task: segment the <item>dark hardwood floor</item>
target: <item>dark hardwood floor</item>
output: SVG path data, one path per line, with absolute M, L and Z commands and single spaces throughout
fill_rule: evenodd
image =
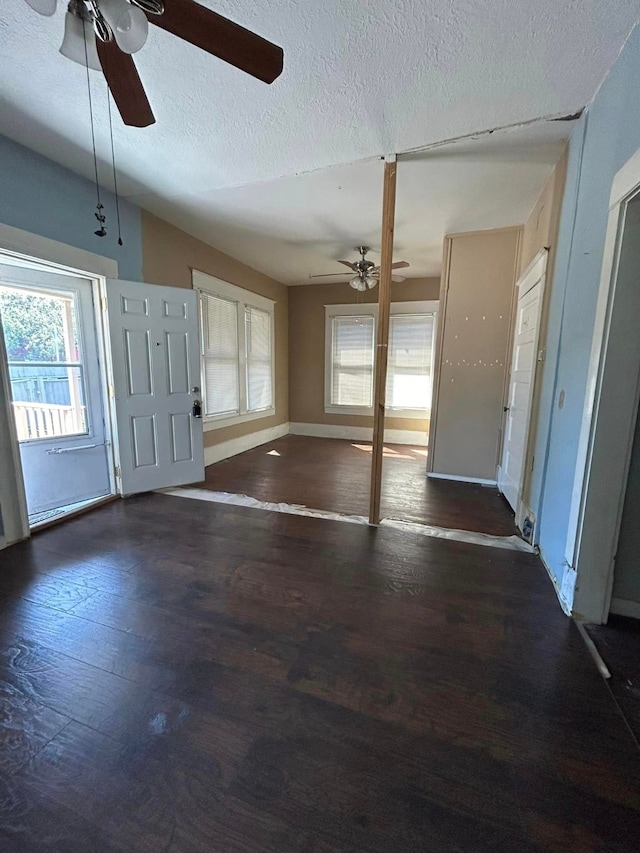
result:
M 315 509 L 368 516 L 371 455 L 371 444 L 320 438 L 290 435 L 207 467 L 206 481 L 197 487 L 247 495 L 265 501 L 299 504 Z M 496 489 L 474 484 L 432 479 L 425 476 L 427 449 L 400 445 L 386 445 L 384 452 L 382 490 L 382 517 L 499 535 L 516 534 L 512 510 Z
M 609 685 L 625 716 L 636 738 L 640 743 L 640 620 L 614 615 L 610 615 L 607 625 L 590 625 L 586 627 L 611 673 Z
M 543 568 L 536 556 L 397 532 L 153 494 L 118 502 L 38 534 L 33 540 L 0 552 L 1 851 L 93 851 L 205 851 L 211 853 L 419 853 L 462 851 L 636 851 L 640 828 L 640 763 L 637 750 L 573 623 L 562 614 Z

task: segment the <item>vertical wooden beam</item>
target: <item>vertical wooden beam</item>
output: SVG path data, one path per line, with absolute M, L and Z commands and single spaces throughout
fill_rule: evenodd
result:
M 381 254 L 378 300 L 378 317 L 375 368 L 374 399 L 373 409 L 374 415 L 369 518 L 369 524 L 376 525 L 380 522 L 381 487 L 383 455 L 386 387 L 391 285 L 396 192 L 396 176 L 397 164 L 396 155 L 385 157 L 383 195 Z

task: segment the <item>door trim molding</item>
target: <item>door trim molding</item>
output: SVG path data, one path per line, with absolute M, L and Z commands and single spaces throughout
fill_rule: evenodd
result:
M 614 557 L 619 531 L 638 407 L 638 395 L 640 388 L 640 361 L 633 357 L 634 364 L 621 371 L 619 366 L 624 364 L 622 353 L 628 344 L 612 326 L 613 310 L 616 298 L 625 299 L 625 288 L 617 289 L 622 240 L 628 204 L 640 191 L 640 148 L 613 177 L 591 349 L 565 550 L 565 561 L 578 573 L 572 609 L 582 620 L 605 623 L 610 611 L 614 572 Z M 603 396 L 610 400 L 612 394 L 617 399 L 623 399 L 627 402 L 613 413 L 600 403 Z M 615 442 L 606 436 L 617 435 Z
M 528 400 L 528 413 L 523 446 L 523 463 L 517 493 L 517 503 L 514 509 L 517 528 L 521 529 L 524 519 L 532 513 L 523 501 L 523 491 L 527 470 L 533 450 L 531 446 L 531 425 L 536 384 L 540 377 L 538 366 L 538 345 L 540 340 L 541 324 L 546 287 L 549 252 L 548 247 L 543 247 L 520 276 L 515 285 L 517 295 L 513 317 L 509 367 L 507 374 L 505 407 L 508 404 L 512 373 L 516 332 L 515 324 L 518 316 L 518 305 L 520 300 L 540 282 L 540 293 L 538 301 L 534 358 Z M 508 413 L 505 412 L 502 423 L 501 440 L 497 470 L 497 481 L 499 484 L 504 451 Z M 531 279 L 531 284 L 526 286 Z
M 116 260 L 103 256 L 5 224 L 0 223 L 0 263 L 38 270 L 81 277 L 92 281 L 94 294 L 98 294 L 107 276 L 118 277 L 118 264 Z M 0 505 L 3 509 L 4 534 L 0 535 L 0 548 L 30 536 L 25 489 L 20 459 L 19 444 L 12 416 L 9 416 L 9 440 L 5 447 L 0 441 L 0 467 L 14 473 L 0 482 Z M 10 400 L 6 352 L 0 329 L 0 405 Z M 94 310 L 99 349 L 105 346 L 97 299 Z M 105 413 L 109 411 L 106 395 L 106 375 L 103 386 Z M 110 475 L 112 490 L 115 486 L 112 465 Z M 106 427 L 111 435 L 111 426 L 109 422 Z
M 0 252 L 5 259 L 3 263 L 16 263 L 21 266 L 28 264 L 32 269 L 44 268 L 51 271 L 51 266 L 55 267 L 54 271 L 81 275 L 85 277 L 96 279 L 97 277 L 118 278 L 118 264 L 116 260 L 29 232 L 0 223 Z

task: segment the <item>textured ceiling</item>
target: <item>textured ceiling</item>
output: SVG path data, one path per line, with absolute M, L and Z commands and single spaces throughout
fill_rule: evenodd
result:
M 205 0 L 205 4 L 285 47 L 285 73 L 269 87 L 154 27 L 136 60 L 158 122 L 144 130 L 115 126 L 115 141 L 123 191 L 173 221 L 190 219 L 190 230 L 213 231 L 214 220 L 201 219 L 200 207 L 215 208 L 218 222 L 226 196 L 215 191 L 256 184 L 229 218 L 235 221 L 252 208 L 250 193 L 268 216 L 262 182 L 425 145 L 430 142 L 544 115 L 572 112 L 589 101 L 638 17 L 638 0 L 375 0 Z M 64 1 L 53 18 L 41 18 L 21 0 L 2 0 L 0 11 L 0 132 L 83 174 L 93 175 L 85 71 L 57 53 L 63 32 Z M 99 156 L 108 159 L 105 87 L 100 75 L 92 72 Z M 334 220 L 334 209 L 323 210 L 321 198 L 310 196 L 303 212 L 309 223 L 301 238 L 308 239 L 312 222 Z M 291 277 L 292 272 L 274 265 L 271 274 Z M 239 225 L 250 233 L 254 224 L 246 217 Z M 195 196 L 207 196 L 206 206 L 194 201 Z
M 334 262 L 338 258 L 357 259 L 352 247 L 363 244 L 372 246 L 371 259 L 378 261 L 380 244 L 383 162 L 378 159 L 235 188 L 207 191 L 176 201 L 148 200 L 147 206 L 157 215 L 287 284 L 319 283 L 326 279 L 309 280 L 309 274 L 343 272 L 342 278 L 332 277 L 325 281 L 347 280 L 349 271 Z M 544 184 L 559 156 L 573 125 L 565 122 L 548 122 L 439 148 L 432 152 L 401 157 L 398 164 L 395 240 L 395 256 L 412 264 L 402 274 L 410 277 L 439 275 L 444 234 L 524 223 Z

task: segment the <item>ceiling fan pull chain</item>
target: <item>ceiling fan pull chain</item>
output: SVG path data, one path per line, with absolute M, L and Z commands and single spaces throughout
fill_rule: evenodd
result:
M 93 233 L 97 236 L 102 237 L 106 236 L 107 232 L 105 227 L 106 217 L 104 213 L 104 207 L 101 202 L 99 179 L 98 178 L 98 166 L 95 141 L 95 135 L 91 92 L 87 40 L 86 30 L 83 25 L 84 46 L 85 54 L 85 62 L 87 81 L 90 118 L 94 167 L 97 198 L 96 212 L 95 216 L 98 222 L 99 228 Z
M 118 238 L 117 242 L 119 246 L 123 245 L 121 234 L 121 224 L 119 204 L 119 198 L 117 180 L 117 174 L 115 158 L 112 120 L 111 99 L 111 93 L 107 82 L 107 92 L 108 114 L 112 163 L 114 188 L 117 222 Z

